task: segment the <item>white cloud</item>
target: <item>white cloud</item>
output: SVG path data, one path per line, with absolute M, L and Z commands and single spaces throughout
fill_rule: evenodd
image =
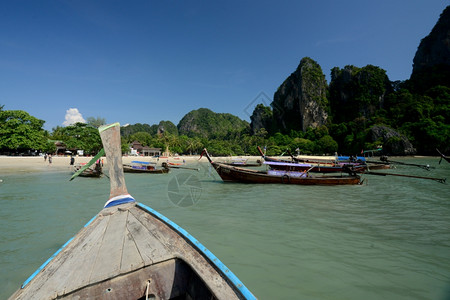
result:
M 82 115 L 78 110 L 77 108 L 71 108 L 66 111 L 65 120 L 63 123 L 64 126 L 68 126 L 74 124 L 78 122 L 82 123 L 86 123 L 86 122 L 82 116 Z

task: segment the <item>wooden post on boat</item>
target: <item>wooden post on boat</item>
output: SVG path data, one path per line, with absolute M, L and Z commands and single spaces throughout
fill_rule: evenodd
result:
M 437 152 L 439 153 L 441 157 L 439 161 L 439 164 L 441 164 L 442 159 L 443 159 L 450 163 L 450 158 L 448 157 L 447 157 L 436 148 Z
M 205 147 L 201 153 L 199 160 L 203 157 L 204 154 L 205 156 L 212 165 L 212 160 L 210 156 L 209 155 L 209 154 L 206 149 Z
M 124 177 L 123 168 L 121 148 L 120 126 L 119 122 L 107 125 L 101 126 L 99 129 L 100 134 L 105 151 L 109 170 L 110 182 L 110 199 L 119 196 L 128 194 Z

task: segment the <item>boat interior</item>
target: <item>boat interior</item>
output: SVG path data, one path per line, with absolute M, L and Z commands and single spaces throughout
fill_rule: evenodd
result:
M 67 297 L 77 299 L 134 299 L 143 300 L 150 299 L 157 300 L 161 299 L 182 300 L 198 299 L 205 300 L 217 299 L 208 288 L 204 282 L 186 262 L 179 258 L 175 258 L 142 268 L 138 270 L 109 279 L 99 284 L 88 286 L 72 293 Z

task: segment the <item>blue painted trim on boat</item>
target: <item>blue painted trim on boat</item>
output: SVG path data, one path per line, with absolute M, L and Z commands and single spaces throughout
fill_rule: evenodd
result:
M 97 216 L 96 214 L 92 219 L 85 224 L 84 227 L 86 227 L 90 225 L 91 222 L 92 224 L 92 222 Z
M 192 244 L 196 246 L 198 250 L 202 252 L 236 287 L 246 299 L 256 299 L 256 298 L 231 270 L 230 270 L 210 251 L 184 229 L 160 213 L 153 209 L 141 203 L 137 202 L 136 205 L 156 216 L 156 217 L 170 226 L 183 236 L 185 239 L 189 240 Z
M 148 165 L 149 164 L 157 164 L 155 162 L 151 162 L 137 161 L 131 161 L 131 163 L 142 164 Z
M 135 199 L 131 197 L 125 197 L 127 198 L 123 198 L 112 201 L 105 206 L 104 208 L 106 208 L 122 204 L 133 202 L 135 202 Z
M 347 160 L 351 159 L 350 158 L 350 156 L 338 156 L 338 161 Z M 358 156 L 354 159 L 364 161 L 366 160 L 365 157 Z
M 39 273 L 43 268 L 49 264 L 52 259 L 62 251 L 74 238 L 73 236 L 71 239 L 70 239 L 58 250 L 45 262 L 24 282 L 21 287 L 22 288 L 23 288 Z
M 75 236 L 70 239 L 59 249 L 45 262 L 26 280 L 24 282 L 21 287 L 23 289 L 32 279 L 54 259 L 69 243 L 73 240 Z M 89 226 L 92 222 L 97 216 L 96 214 L 92 219 L 87 222 L 84 226 L 85 227 Z

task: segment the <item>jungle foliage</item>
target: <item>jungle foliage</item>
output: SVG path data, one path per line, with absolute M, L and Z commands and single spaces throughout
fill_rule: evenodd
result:
M 72 151 L 80 149 L 84 150 L 85 153 L 93 155 L 97 154 L 103 147 L 99 133 L 97 128 L 93 126 L 83 123 L 75 123 L 75 124 L 64 127 L 57 126 L 52 132 L 51 137 L 54 140 L 62 141 L 65 145 L 67 149 Z

